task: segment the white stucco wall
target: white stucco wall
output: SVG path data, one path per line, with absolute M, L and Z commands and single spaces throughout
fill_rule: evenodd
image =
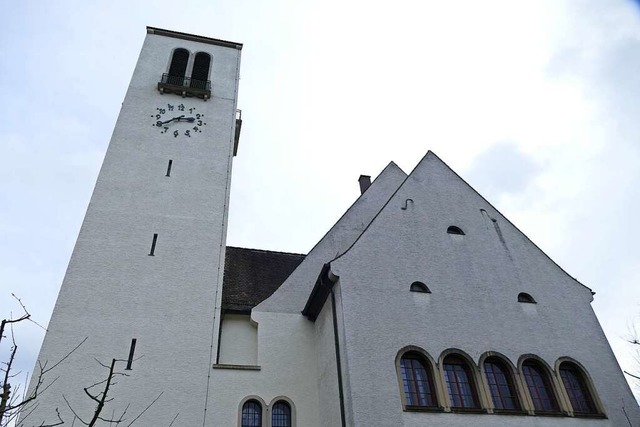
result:
M 342 300 L 350 392 L 354 426 L 384 425 L 423 426 L 507 426 L 512 425 L 543 426 L 628 425 L 621 410 L 623 399 L 634 425 L 640 424 L 640 413 L 590 306 L 591 296 L 589 290 L 567 275 L 435 156 L 428 154 L 368 229 L 347 253 L 332 263 L 332 272 L 340 277 L 339 284 Z M 515 364 L 521 355 L 531 353 L 539 356 L 552 366 L 559 357 L 570 356 L 586 367 L 603 402 L 608 420 L 597 420 L 563 417 L 515 416 L 403 412 L 394 360 L 399 350 L 410 345 L 421 347 L 436 359 L 447 348 L 458 348 L 469 354 L 477 363 L 481 354 L 490 350 L 502 353 Z M 432 291 L 428 302 L 416 300 L 408 287 L 415 280 L 425 282 Z M 524 310 L 517 298 L 518 292 L 529 292 L 538 302 L 534 310 Z M 446 232 L 449 225 L 460 226 L 467 235 L 453 240 Z M 480 209 L 496 220 L 502 235 L 502 240 L 492 221 Z M 408 197 L 414 201 L 407 210 L 400 209 Z
M 214 308 L 220 306 L 222 270 L 219 260 L 223 259 L 234 130 L 240 53 L 238 49 L 149 34 L 146 38 L 119 116 L 75 247 L 69 264 L 39 357 L 39 361 L 57 361 L 84 338 L 88 339 L 67 362 L 56 368 L 50 379 L 60 377 L 38 400 L 38 408 L 29 423 L 55 420 L 55 408 L 59 409 L 66 424 L 71 424 L 72 416 L 62 398 L 63 393 L 77 412 L 89 419 L 96 405 L 83 393 L 83 388 L 105 378 L 108 373 L 94 359 L 108 364 L 112 358 L 127 359 L 132 338 L 137 338 L 136 359 L 128 377 L 119 378 L 109 395 L 114 398 L 105 411 L 105 415 L 121 412 L 129 403 L 128 418 L 132 419 L 159 394 L 164 394 L 139 422 L 145 425 L 168 425 L 176 414 L 180 414 L 174 425 L 203 425 L 211 355 L 215 355 L 217 340 L 213 324 L 219 320 Z M 212 57 L 212 99 L 208 101 L 159 93 L 156 86 L 168 66 L 171 53 L 176 47 L 208 52 Z M 176 138 L 154 126 L 156 109 L 169 104 L 185 106 L 203 114 L 207 123 L 202 132 Z M 158 234 L 155 256 L 148 256 L 154 232 Z M 168 159 L 173 160 L 171 177 L 165 177 Z M 173 123 L 182 131 L 187 128 L 186 123 Z
M 250 396 L 257 396 L 267 405 L 279 396 L 285 396 L 292 402 L 295 408 L 298 426 L 319 426 L 321 416 L 318 410 L 318 395 L 315 346 L 314 324 L 299 314 L 262 312 L 253 314 L 252 318 L 258 325 L 258 364 L 261 370 L 225 369 L 214 368 L 212 372 L 212 386 L 209 396 L 209 409 L 213 426 L 237 426 L 241 401 Z M 271 416 L 264 407 L 266 417 Z
M 257 333 L 257 326 L 251 320 L 249 315 L 244 315 L 226 314 L 223 319 L 220 332 L 219 357 L 218 363 L 223 364 L 246 365 L 257 365 L 258 340 Z
M 330 307 L 325 307 L 318 321 L 314 323 L 302 316 L 301 311 L 324 263 L 349 246 L 407 176 L 392 162 L 381 173 L 369 188 L 310 252 L 302 263 L 273 295 L 253 309 L 251 319 L 258 324 L 258 359 L 259 371 L 215 368 L 212 373 L 212 388 L 210 392 L 211 409 L 219 425 L 236 425 L 240 403 L 249 396 L 257 396 L 267 404 L 276 396 L 287 396 L 295 405 L 298 427 L 333 426 L 335 420 L 340 421 L 338 401 L 334 346 Z

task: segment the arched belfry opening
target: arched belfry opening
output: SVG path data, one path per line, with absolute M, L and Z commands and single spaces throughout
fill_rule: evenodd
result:
M 209 79 L 209 70 L 211 61 L 211 57 L 209 54 L 202 52 L 198 52 L 195 56 L 191 78 L 190 87 L 194 88 L 203 89 L 207 89 L 207 82 Z
M 169 69 L 169 76 L 168 83 L 176 85 L 183 85 L 184 83 L 189 56 L 189 52 L 185 49 L 181 48 L 177 48 L 173 53 Z

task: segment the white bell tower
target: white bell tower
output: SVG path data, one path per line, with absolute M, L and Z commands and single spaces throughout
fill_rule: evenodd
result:
M 100 418 L 117 419 L 127 406 L 125 425 L 157 399 L 136 424 L 150 426 L 190 426 L 212 425 L 206 418 L 210 371 L 217 349 L 232 159 L 236 153 L 241 121 L 236 117 L 241 44 L 149 27 L 147 35 L 120 112 L 81 230 L 78 237 L 38 359 L 42 363 L 54 364 L 86 338 L 82 346 L 44 378 L 42 388 L 58 378 L 36 401 L 37 408 L 23 423 L 27 426 L 54 423 L 57 408 L 66 424 L 71 426 L 75 413 L 86 421 L 92 418 L 97 404 L 82 389 L 107 378 L 109 371 L 102 366 L 117 358 L 116 371 L 128 376 L 117 375 Z M 96 395 L 104 388 L 97 386 L 89 390 Z M 38 365 L 30 389 L 36 387 Z

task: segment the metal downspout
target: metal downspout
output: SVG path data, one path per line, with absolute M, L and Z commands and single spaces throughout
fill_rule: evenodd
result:
M 340 353 L 340 348 L 338 330 L 338 325 L 336 307 L 336 301 L 333 286 L 331 286 L 330 289 L 332 308 L 333 329 L 336 357 L 339 396 L 340 404 L 341 426 L 346 427 L 346 422 L 344 400 L 343 383 Z

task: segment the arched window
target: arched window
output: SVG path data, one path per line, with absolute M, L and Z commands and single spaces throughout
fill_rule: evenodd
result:
M 289 404 L 285 401 L 280 400 L 273 405 L 272 410 L 272 427 L 292 427 L 291 418 L 291 408 Z
M 429 289 L 424 283 L 416 281 L 411 284 L 410 289 L 411 292 L 428 293 L 432 293 Z
M 459 227 L 454 226 L 456 225 L 452 225 L 447 228 L 447 233 L 452 234 L 457 234 L 461 236 L 464 236 L 464 231 Z
M 168 75 L 168 79 L 167 83 L 175 85 L 183 85 L 186 73 L 187 65 L 189 57 L 189 53 L 186 49 L 178 48 L 174 52 L 172 57 Z
M 479 408 L 479 400 L 477 395 L 476 386 L 473 377 L 473 373 L 468 363 L 462 357 L 455 355 L 447 355 L 443 362 L 443 366 L 446 384 L 451 403 L 451 408 Z
M 529 294 L 524 292 L 518 294 L 518 302 L 525 303 L 536 303 L 535 299 Z
M 417 352 L 408 352 L 402 356 L 400 363 L 400 367 L 406 406 L 433 407 L 437 407 L 437 401 L 433 379 L 431 368 L 429 362 Z
M 599 414 L 592 396 L 589 390 L 585 376 L 581 370 L 574 364 L 570 362 L 564 362 L 560 364 L 559 370 L 562 381 L 572 406 L 574 414 L 585 414 L 592 415 Z
M 519 410 L 521 409 L 511 371 L 504 362 L 497 357 L 488 357 L 484 363 L 484 371 L 490 391 L 495 410 Z
M 262 427 L 262 408 L 259 402 L 255 400 L 250 400 L 245 402 L 242 408 L 241 427 Z
M 202 52 L 198 52 L 195 56 L 191 77 L 191 81 L 190 86 L 193 88 L 201 89 L 205 90 L 208 89 L 207 81 L 209 80 L 209 72 L 211 57 L 209 54 Z
M 465 234 L 462 229 L 456 226 L 449 226 L 447 230 L 448 235 L 449 234 L 460 235 L 465 235 Z
M 522 370 L 527 386 L 530 395 L 534 405 L 535 410 L 541 412 L 558 412 L 559 408 L 548 373 L 544 367 L 539 363 L 532 360 L 528 360 L 523 363 Z

